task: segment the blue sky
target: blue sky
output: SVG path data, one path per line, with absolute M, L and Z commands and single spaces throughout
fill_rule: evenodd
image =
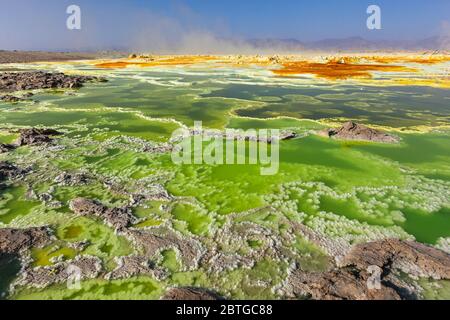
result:
M 207 46 L 212 39 L 223 38 L 239 39 L 258 38 L 294 38 L 304 41 L 360 36 L 368 39 L 413 40 L 449 33 L 450 13 L 450 0 L 239 0 L 94 0 L 0 0 L 0 49 L 42 49 L 46 50 L 123 47 L 132 47 L 153 49 L 166 48 L 173 48 L 178 45 Z M 71 4 L 80 5 L 82 12 L 82 31 L 70 31 L 66 29 L 65 22 L 67 18 L 66 7 Z M 366 27 L 366 7 L 371 4 L 380 5 L 382 12 L 382 30 L 369 31 Z

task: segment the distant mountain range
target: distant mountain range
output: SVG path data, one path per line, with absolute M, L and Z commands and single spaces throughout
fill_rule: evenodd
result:
M 416 41 L 397 41 L 383 40 L 373 41 L 365 39 L 361 37 L 352 37 L 340 39 L 326 39 L 318 41 L 305 42 L 295 39 L 253 39 L 246 41 L 255 48 L 263 50 L 270 49 L 293 52 L 303 50 L 326 50 L 349 51 L 361 51 L 384 50 L 450 50 L 450 37 L 440 37 L 436 36 Z
M 412 51 L 450 51 L 450 36 L 442 37 L 436 36 L 416 41 L 368 40 L 361 37 L 335 38 L 326 39 L 318 41 L 301 41 L 297 39 L 287 39 L 269 38 L 249 39 L 213 38 L 210 44 L 205 47 L 199 49 L 202 54 L 210 54 L 223 53 L 222 48 L 228 53 L 250 54 L 255 53 L 268 54 L 281 53 L 279 54 L 299 53 L 307 51 L 328 51 L 332 52 L 347 51 L 357 52 L 372 51 L 397 51 L 401 50 Z M 112 54 L 118 55 L 133 52 L 145 52 L 169 54 L 182 54 L 186 53 L 183 47 L 178 48 L 175 44 L 172 49 L 160 50 L 154 48 L 138 49 L 123 45 L 121 46 L 80 47 L 75 50 L 68 48 L 61 48 L 50 50 L 53 52 L 102 52 L 103 55 Z M 195 51 L 195 46 L 187 51 L 189 53 Z M 48 50 L 41 49 L 43 52 Z

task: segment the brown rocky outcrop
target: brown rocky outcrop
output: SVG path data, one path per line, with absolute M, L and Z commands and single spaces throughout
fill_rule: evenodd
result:
M 399 138 L 388 134 L 378 130 L 367 127 L 367 126 L 355 123 L 356 122 L 349 121 L 341 127 L 336 129 L 334 128 L 322 130 L 318 134 L 326 137 L 344 140 L 351 140 L 366 141 L 386 143 L 399 143 Z
M 19 253 L 27 250 L 33 247 L 42 247 L 51 243 L 52 237 L 50 229 L 46 227 L 35 227 L 37 228 L 20 229 L 0 228 L 0 253 Z
M 15 285 L 20 286 L 28 286 L 38 288 L 44 288 L 54 284 L 67 282 L 72 280 L 76 281 L 78 280 L 93 279 L 97 277 L 103 269 L 101 260 L 97 257 L 89 256 L 78 256 L 78 257 L 70 261 L 61 262 L 51 266 L 40 267 L 32 268 L 28 267 L 21 275 Z
M 0 228 L 0 277 L 2 281 L 0 281 L 0 300 L 8 296 L 10 292 L 11 288 L 10 286 L 13 281 L 22 271 L 23 265 L 28 263 L 26 257 L 27 257 L 31 248 L 36 247 L 43 247 L 49 245 L 53 239 L 53 237 L 50 229 L 46 227 L 35 227 L 37 228 L 20 229 L 4 228 Z
M 436 279 L 450 279 L 450 255 L 444 251 L 419 243 L 412 241 L 406 241 L 395 239 L 384 240 L 360 244 L 353 247 L 340 263 L 340 265 L 347 266 L 353 265 L 359 269 L 365 270 L 370 266 L 377 266 L 383 269 L 387 268 L 400 270 L 416 277 L 430 277 Z
M 32 145 L 41 145 L 51 143 L 54 141 L 53 136 L 59 135 L 63 134 L 53 129 L 29 128 L 28 128 L 19 130 L 20 135 L 15 144 L 19 146 Z
M 396 238 L 355 245 L 340 262 L 337 266 L 326 272 L 305 272 L 299 267 L 292 271 L 287 280 L 283 291 L 287 297 L 333 300 L 396 300 L 417 299 L 421 296 L 417 286 L 408 283 L 399 276 L 400 272 L 405 273 L 411 277 L 431 277 L 435 279 L 450 279 L 450 255 L 438 249 L 412 241 L 404 241 Z M 370 286 L 374 278 L 377 282 L 377 287 Z
M 66 75 L 62 73 L 50 73 L 39 71 L 32 71 L 30 72 L 5 72 L 0 74 L 0 91 L 10 92 L 23 90 L 67 88 L 78 88 L 82 87 L 84 83 L 92 81 L 104 81 L 104 80 L 96 77 L 73 75 Z
M 305 272 L 299 269 L 293 271 L 288 279 L 288 283 L 285 290 L 288 296 L 292 298 L 302 298 L 318 300 L 401 300 L 402 298 L 394 289 L 388 286 L 386 282 L 380 282 L 380 289 L 369 289 L 367 282 L 370 276 L 367 272 L 354 268 L 340 268 L 325 272 Z
M 83 198 L 76 198 L 70 202 L 70 209 L 75 213 L 82 216 L 94 216 L 104 220 L 106 224 L 112 227 L 117 231 L 121 231 L 128 227 L 134 222 L 135 218 L 131 213 L 131 209 L 127 207 L 121 208 L 109 208 L 105 206 L 101 203 L 97 201 Z
M 50 144 L 54 142 L 54 136 L 61 135 L 63 134 L 58 131 L 53 129 L 39 128 L 27 128 L 18 130 L 19 134 L 20 134 L 16 141 L 12 144 L 6 144 L 0 143 L 0 153 L 4 153 L 9 152 L 21 146 L 30 145 L 45 145 Z

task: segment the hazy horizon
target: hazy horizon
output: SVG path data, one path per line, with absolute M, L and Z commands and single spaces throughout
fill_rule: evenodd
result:
M 247 52 L 255 48 L 250 39 L 294 39 L 306 43 L 330 39 L 344 39 L 358 37 L 374 42 L 387 41 L 391 43 L 412 43 L 433 37 L 442 38 L 447 49 L 450 32 L 450 1 L 442 0 L 429 1 L 421 0 L 376 1 L 356 0 L 341 1 L 327 0 L 318 3 L 311 1 L 262 1 L 250 0 L 242 3 L 234 0 L 224 2 L 200 0 L 172 1 L 152 1 L 146 0 L 114 1 L 60 0 L 19 0 L 12 3 L 5 0 L 0 0 L 0 50 L 46 50 L 50 51 L 127 50 L 162 52 Z M 67 30 L 66 25 L 66 8 L 74 3 L 81 8 L 82 30 Z M 372 4 L 380 6 L 382 14 L 382 30 L 368 30 L 366 26 L 367 7 Z

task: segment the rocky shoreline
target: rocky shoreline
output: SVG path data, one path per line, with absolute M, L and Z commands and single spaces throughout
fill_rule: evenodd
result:
M 37 228 L 22 229 L 0 228 L 0 253 L 18 254 L 23 253 L 30 249 L 34 247 L 42 247 L 50 243 L 52 239 L 52 234 L 51 230 L 47 227 L 35 227 Z
M 84 83 L 96 81 L 106 81 L 102 78 L 89 76 L 71 75 L 66 75 L 63 73 L 52 73 L 40 71 L 32 71 L 30 72 L 6 72 L 0 73 L 0 92 L 10 92 L 26 90 L 45 89 L 69 89 L 82 87 Z M 4 95 L 3 99 L 5 99 Z

